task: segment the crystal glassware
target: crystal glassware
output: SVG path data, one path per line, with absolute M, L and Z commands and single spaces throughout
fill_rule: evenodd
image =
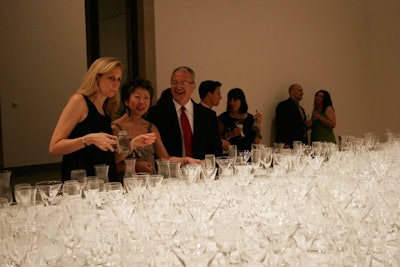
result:
M 35 185 L 38 190 L 39 190 L 40 194 L 45 206 L 48 206 L 57 204 L 56 199 L 56 197 L 60 190 L 63 183 L 60 181 L 52 180 L 50 181 L 45 181 L 37 182 Z

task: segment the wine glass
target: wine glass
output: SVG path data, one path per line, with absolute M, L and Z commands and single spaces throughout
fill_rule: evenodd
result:
M 45 206 L 56 205 L 56 197 L 63 183 L 60 181 L 53 180 L 51 181 L 45 181 L 37 182 L 35 185 L 38 190 L 39 190 L 40 194 Z
M 81 183 L 86 183 L 87 181 L 87 175 L 86 170 L 82 169 L 73 169 L 75 170 L 71 170 L 70 174 L 71 180 L 76 180 L 80 182 Z
M 235 145 L 229 145 L 228 153 L 227 156 L 231 158 L 233 158 L 233 163 L 237 162 L 236 161 L 237 153 L 237 146 Z
M 105 183 L 109 182 L 108 171 L 109 173 L 109 165 L 105 164 L 100 164 L 92 166 L 94 167 L 97 178 L 102 179 Z
M 9 207 L 9 203 L 7 198 L 0 197 L 0 209 L 4 208 L 8 208 Z
M 252 149 L 251 152 L 251 161 L 254 169 L 258 169 L 260 167 L 261 161 L 261 149 Z
M 91 204 L 94 205 L 100 206 L 102 204 L 100 203 L 101 199 L 100 192 L 103 190 L 104 186 L 104 180 L 95 178 L 97 179 L 92 179 L 88 180 L 85 194 Z
M 243 137 L 244 139 L 245 135 L 243 132 L 243 123 L 241 122 L 235 122 L 235 126 L 239 128 L 240 130 L 241 128 L 241 132 L 240 135 L 242 139 Z
M 139 199 L 139 200 L 143 200 L 143 196 L 147 186 L 148 177 L 151 175 L 148 173 L 137 173 L 133 175 L 134 183 L 134 195 L 140 198 Z
M 77 180 L 69 180 L 65 181 L 62 187 L 63 196 L 68 197 L 80 198 L 82 195 L 82 188 L 81 183 Z
M 216 161 L 218 165 L 221 169 L 221 173 L 223 173 L 228 170 L 231 166 L 233 162 L 233 158 L 226 156 L 220 156 L 216 158 Z
M 161 194 L 163 178 L 165 178 L 161 175 L 149 175 L 147 182 L 148 186 L 148 189 L 153 199 L 157 199 L 160 198 L 160 194 Z
M 228 214 L 222 213 L 220 217 L 216 221 L 214 227 L 214 238 L 220 252 L 222 252 L 224 256 L 225 260 L 225 264 L 227 265 L 231 264 L 230 253 L 236 249 L 236 244 L 238 240 L 239 236 L 238 234 L 240 229 L 238 222 L 236 218 L 233 214 Z
M 238 158 L 239 162 L 238 163 L 242 164 L 246 164 L 249 159 L 250 159 L 251 155 L 251 150 L 240 150 L 236 153 L 238 153 Z
M 215 155 L 213 154 L 206 154 L 205 157 L 205 166 L 208 167 L 215 167 L 216 162 L 215 161 Z
M 21 184 L 16 184 L 14 188 L 14 193 L 16 202 L 20 205 L 25 206 L 34 205 L 35 203 L 33 197 L 36 196 L 36 187 L 31 186 L 31 184 L 27 183 L 23 183 Z
M 135 170 L 136 159 L 134 158 L 126 158 L 124 159 L 125 167 L 124 178 L 132 177 L 132 173 L 133 175 L 136 171 Z
M 160 175 L 161 175 L 165 178 L 170 178 L 170 161 L 165 159 L 156 159 L 157 170 L 157 174 Z
M 273 145 L 277 152 L 279 152 L 284 148 L 285 144 L 285 143 L 278 142 L 274 142 Z
M 109 182 L 104 184 L 106 193 L 105 195 L 107 200 L 111 201 L 121 201 L 123 197 L 123 187 L 121 183 L 119 182 Z
M 267 169 L 271 166 L 273 156 L 272 152 L 272 148 L 268 147 L 265 147 L 261 148 L 261 163 L 264 168 Z
M 215 167 L 203 167 L 201 170 L 203 177 L 204 181 L 206 184 L 206 185 L 210 186 L 215 179 L 215 177 L 217 172 L 217 168 Z
M 175 245 L 173 248 L 174 253 L 184 266 L 195 266 L 193 267 L 208 266 L 210 260 L 209 256 L 207 252 L 207 237 L 203 227 L 199 226 L 200 225 L 195 222 L 184 225 L 184 227 L 178 227 L 175 237 Z

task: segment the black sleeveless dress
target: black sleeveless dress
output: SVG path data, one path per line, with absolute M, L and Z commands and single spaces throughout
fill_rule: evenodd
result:
M 109 165 L 109 181 L 119 181 L 117 174 L 114 152 L 108 151 L 103 151 L 94 145 L 90 145 L 77 151 L 63 156 L 62 165 L 62 181 L 69 180 L 71 170 L 78 169 L 85 169 L 88 176 L 95 175 L 94 165 L 101 164 L 105 164 Z M 107 114 L 103 115 L 99 113 L 94 105 L 87 96 L 84 96 L 86 102 L 89 110 L 88 115 L 82 122 L 78 123 L 72 131 L 68 138 L 71 139 L 81 137 L 90 133 L 97 133 L 102 132 L 112 134 L 111 123 L 111 119 Z

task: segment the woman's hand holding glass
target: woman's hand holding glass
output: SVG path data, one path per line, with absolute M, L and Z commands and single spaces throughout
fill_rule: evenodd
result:
M 131 142 L 131 150 L 133 150 L 137 147 L 141 147 L 150 145 L 154 143 L 156 139 L 156 134 L 154 133 L 147 133 L 145 134 L 139 135 L 132 139 Z

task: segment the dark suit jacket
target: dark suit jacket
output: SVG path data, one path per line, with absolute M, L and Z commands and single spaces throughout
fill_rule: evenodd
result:
M 219 137 L 219 133 L 218 124 L 215 112 L 202 106 L 192 101 L 194 108 L 193 157 L 199 159 L 204 159 L 205 154 L 214 154 L 219 157 L 222 153 L 221 141 Z M 154 106 L 150 108 L 146 119 L 155 124 L 159 131 L 164 145 L 169 155 L 180 157 L 182 156 L 182 138 L 178 119 L 175 107 L 171 97 L 164 101 L 160 101 Z
M 306 144 L 308 144 L 307 135 L 307 128 L 299 111 L 299 110 L 293 101 L 289 97 L 287 100 L 280 102 L 276 108 L 276 136 L 275 141 L 287 144 L 292 147 L 293 141 L 301 141 Z M 302 111 L 305 117 L 304 108 L 301 108 Z

